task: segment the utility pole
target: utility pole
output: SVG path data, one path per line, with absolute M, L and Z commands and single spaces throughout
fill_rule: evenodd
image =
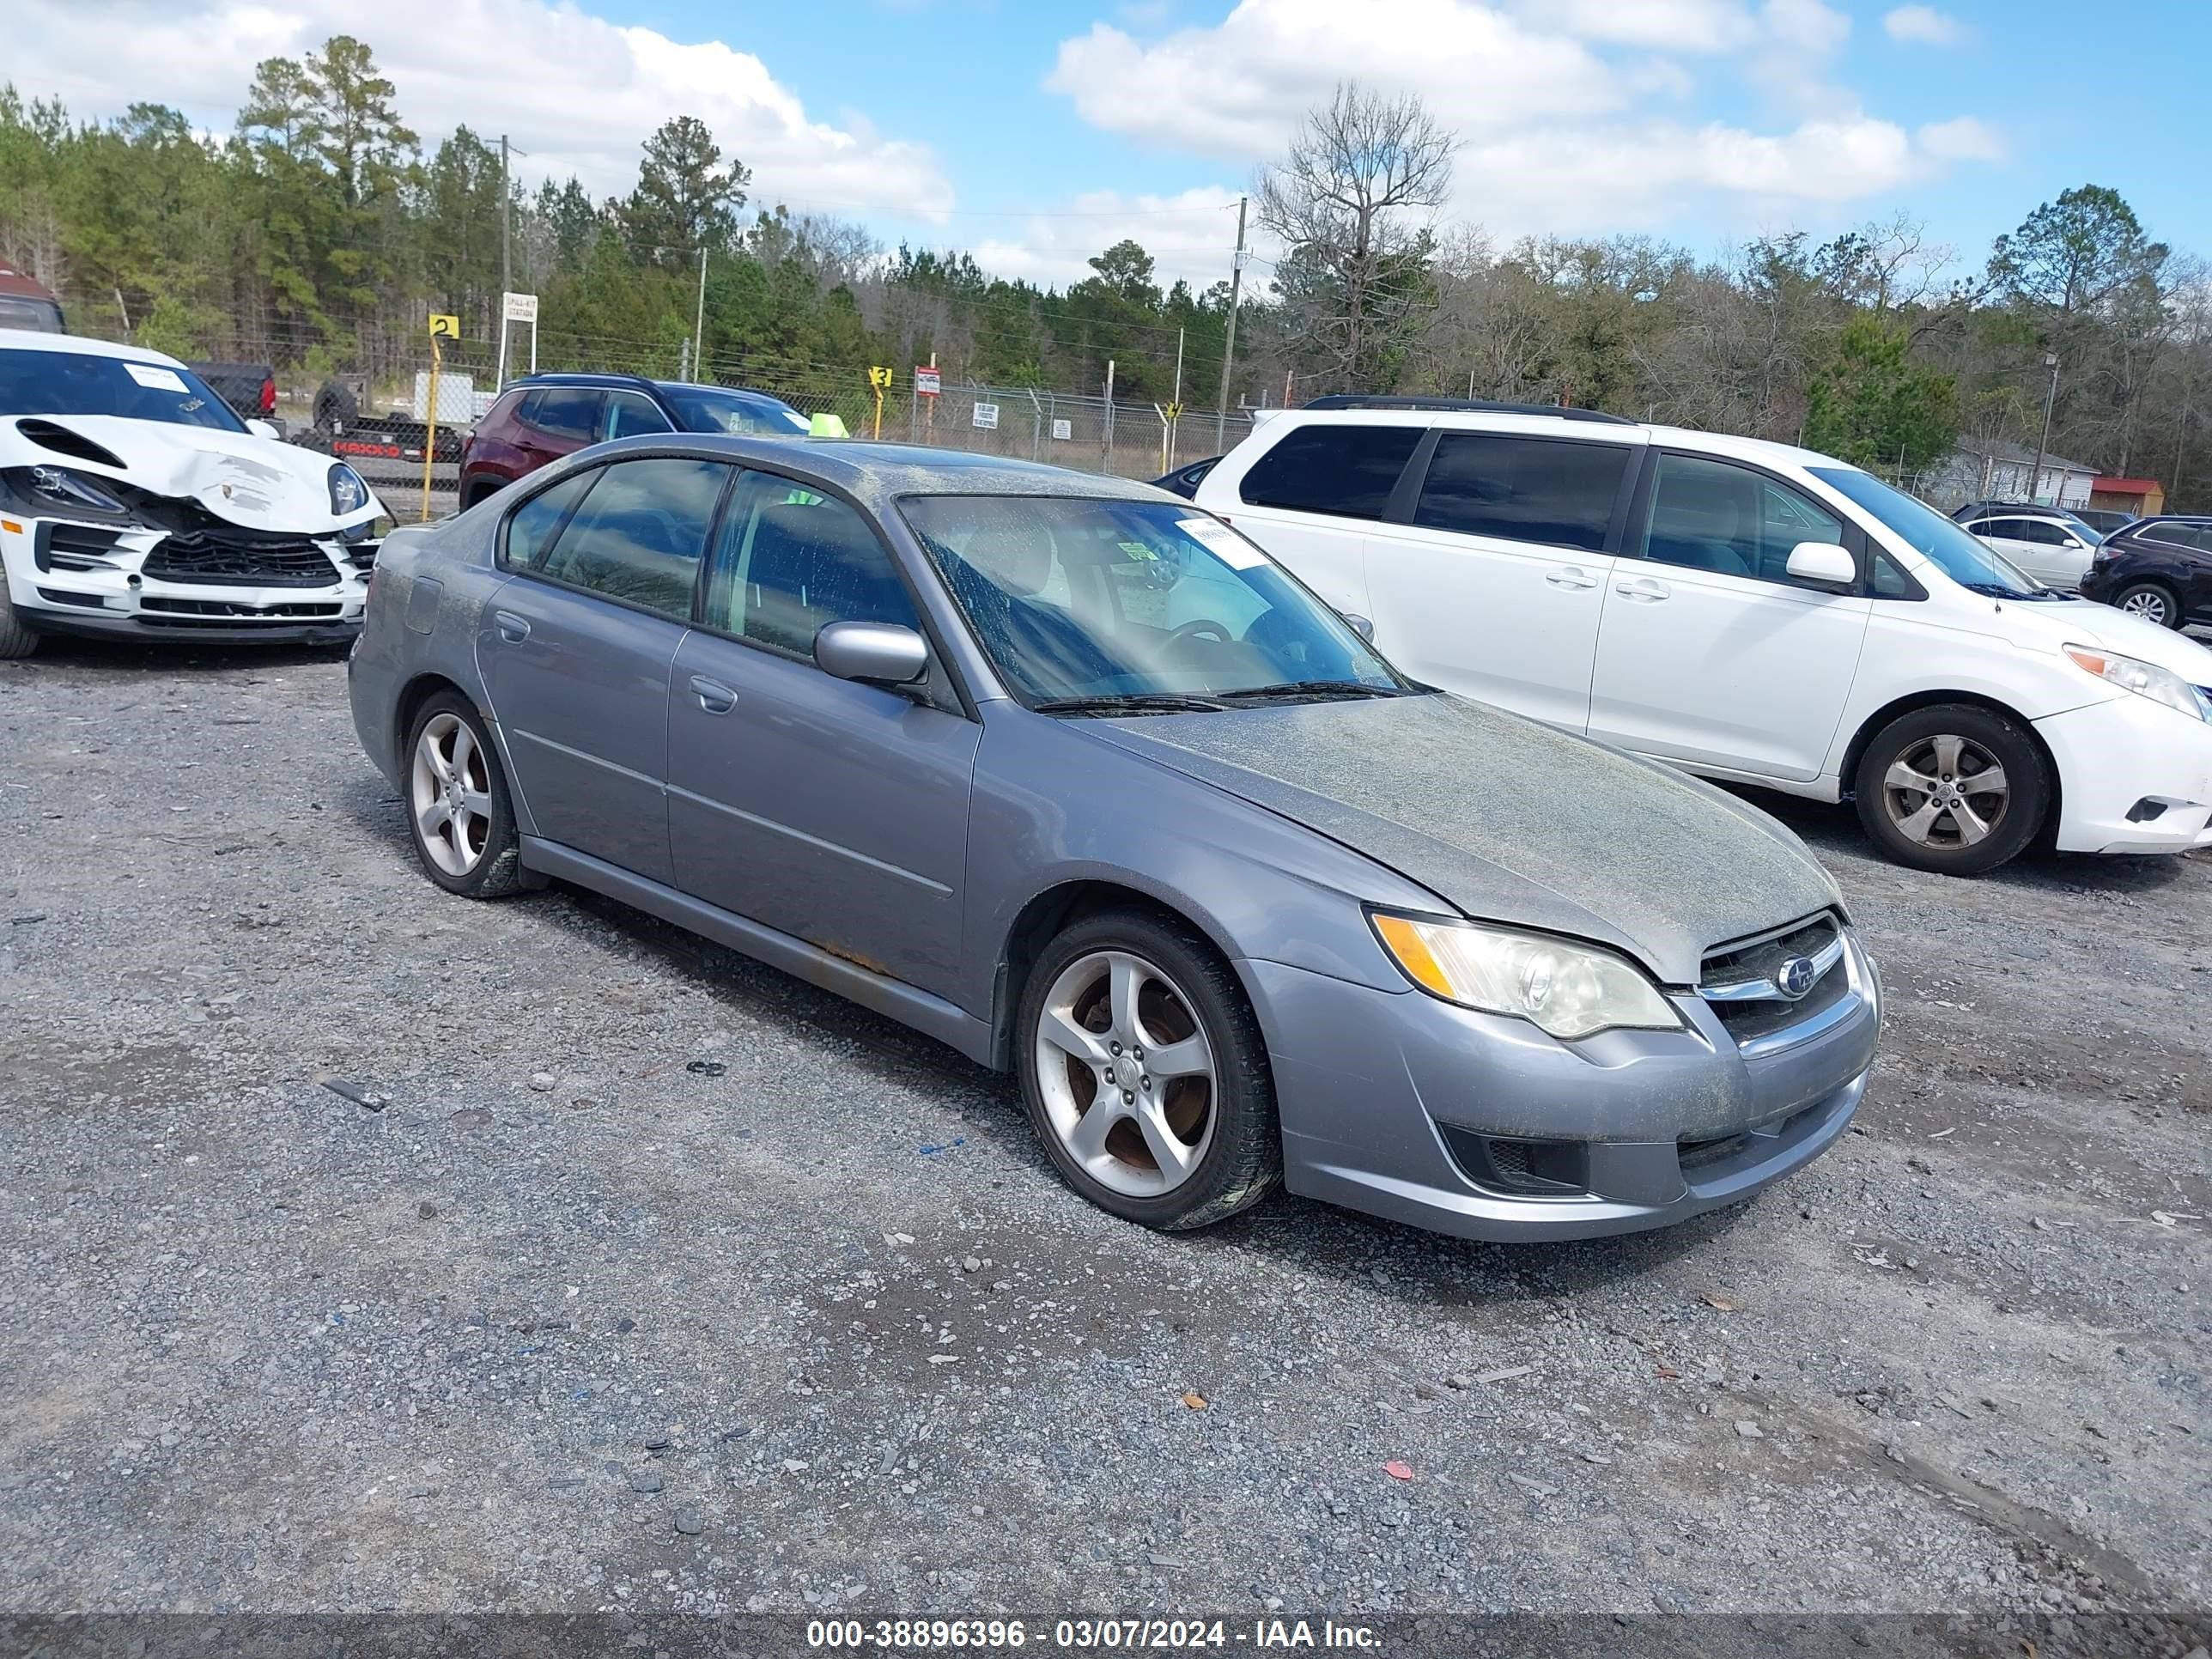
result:
M 701 382 L 705 381 L 704 363 L 705 357 L 703 323 L 708 252 L 703 245 L 700 251 L 700 259 L 696 311 L 694 338 L 697 343 L 695 365 L 695 378 Z
M 2028 501 L 2032 505 L 2039 501 L 2040 477 L 2048 445 L 2055 399 L 2059 360 L 2056 353 L 2046 353 L 2044 362 L 2051 372 L 2042 432 L 2036 453 L 2034 467 L 2028 482 Z M 2053 506 L 2057 505 L 2057 492 L 2054 491 Z
M 1240 195 L 1236 247 L 1232 265 L 1231 291 L 1226 331 L 1224 361 L 1217 409 L 1216 452 L 1225 449 L 1225 416 L 1229 399 L 1241 289 L 1241 276 L 1244 256 L 1247 198 Z
M 1171 471 L 1175 464 L 1175 434 L 1181 415 L 1181 382 L 1183 367 L 1185 330 L 1179 326 L 1177 352 L 1171 404 L 1176 412 L 1170 423 L 1166 450 L 1168 459 L 1163 468 L 1164 471 Z

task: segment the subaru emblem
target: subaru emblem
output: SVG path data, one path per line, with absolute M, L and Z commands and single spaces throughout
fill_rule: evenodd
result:
M 1791 1000 L 1801 1000 L 1810 992 L 1815 982 L 1817 975 L 1814 963 L 1809 957 L 1793 957 L 1783 963 L 1775 978 L 1776 987 L 1784 997 Z

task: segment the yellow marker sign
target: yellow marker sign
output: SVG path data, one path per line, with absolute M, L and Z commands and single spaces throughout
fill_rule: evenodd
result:
M 869 378 L 872 386 L 880 390 L 889 388 L 892 383 L 893 370 L 887 367 L 870 367 Z
M 428 319 L 428 331 L 431 337 L 459 339 L 459 317 L 451 314 L 432 313 Z
M 1167 419 L 1171 422 L 1178 420 L 1182 408 L 1181 403 L 1170 403 L 1165 405 L 1164 412 Z

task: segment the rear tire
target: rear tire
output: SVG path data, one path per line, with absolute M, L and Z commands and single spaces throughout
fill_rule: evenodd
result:
M 1209 942 L 1186 924 L 1169 918 L 1117 910 L 1079 920 L 1051 941 L 1025 983 L 1015 1028 L 1016 1068 L 1033 1127 L 1053 1164 L 1074 1190 L 1110 1213 L 1158 1230 L 1182 1231 L 1212 1224 L 1258 1201 L 1279 1181 L 1283 1154 L 1271 1074 L 1258 1023 L 1234 975 Z
M 467 700 L 449 690 L 428 697 L 415 717 L 406 749 L 404 798 L 411 841 L 426 876 L 447 891 L 479 900 L 507 896 L 530 884 L 520 860 L 519 838 L 510 795 L 496 752 L 477 712 Z
M 2133 583 L 2115 594 L 2112 603 L 2114 607 L 2171 629 L 2180 629 L 2185 621 L 2178 596 L 2163 584 L 2153 580 Z
M 21 659 L 33 654 L 38 648 L 42 635 L 21 621 L 15 609 L 8 591 L 4 568 L 0 568 L 0 660 Z
M 1887 723 L 1867 744 L 1855 774 L 1856 805 L 1862 823 L 1878 848 L 1893 861 L 1936 873 L 1969 877 L 1996 869 L 2024 850 L 2043 826 L 2053 794 L 2048 767 L 2036 742 L 2016 722 L 1983 707 L 1955 703 L 1915 709 Z

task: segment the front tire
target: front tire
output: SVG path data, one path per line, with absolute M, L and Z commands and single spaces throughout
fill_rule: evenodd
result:
M 428 697 L 416 716 L 408 743 L 405 802 L 415 851 L 426 875 L 446 890 L 480 900 L 505 896 L 526 886 L 511 798 L 496 752 L 474 707 L 456 693 L 443 691 Z
M 1863 826 L 1884 854 L 1896 862 L 1933 872 L 1960 876 L 1983 874 L 2010 860 L 2028 845 L 2043 824 L 2053 793 L 2046 763 L 2036 743 L 2017 723 L 1987 708 L 1954 703 L 1913 710 L 1889 722 L 1869 742 L 1854 775 L 1856 807 Z
M 21 659 L 33 654 L 38 648 L 42 635 L 21 621 L 9 594 L 4 568 L 0 568 L 0 660 Z
M 2183 626 L 2182 611 L 2177 596 L 2161 583 L 2147 581 L 2133 584 L 2116 593 L 2112 602 L 2116 608 L 2169 629 L 2179 629 Z
M 1211 945 L 1185 924 L 1134 912 L 1109 912 L 1079 920 L 1054 940 L 1034 966 L 1024 988 L 1015 1032 L 1017 1072 L 1034 1129 L 1064 1180 L 1092 1203 L 1121 1218 L 1164 1231 L 1183 1231 L 1216 1223 L 1259 1200 L 1281 1177 L 1280 1133 L 1264 1041 L 1240 984 Z

